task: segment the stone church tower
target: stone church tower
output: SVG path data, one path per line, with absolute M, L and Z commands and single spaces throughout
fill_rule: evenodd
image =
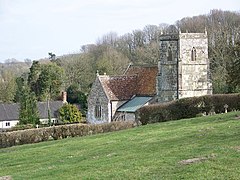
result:
M 207 32 L 203 33 L 182 33 L 180 32 L 177 34 L 162 35 L 160 38 L 160 60 L 158 66 L 159 72 L 157 78 L 157 88 L 158 102 L 165 102 L 187 97 L 200 96 L 210 94 L 212 94 L 212 87 L 210 79 L 209 69 L 208 52 L 208 45 Z

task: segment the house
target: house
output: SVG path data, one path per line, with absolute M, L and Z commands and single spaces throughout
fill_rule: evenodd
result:
M 16 126 L 19 121 L 19 104 L 15 103 L 11 104 L 0 104 L 0 129 L 5 129 L 10 128 Z
M 159 44 L 160 54 L 158 66 L 147 67 L 130 65 L 126 71 L 122 76 L 110 76 L 97 74 L 96 80 L 93 84 L 88 100 L 88 108 L 87 121 L 90 123 L 98 123 L 109 122 L 117 120 L 134 120 L 136 110 L 143 106 L 147 105 L 154 102 L 162 103 L 182 98 L 212 94 L 212 86 L 210 76 L 208 53 L 208 43 L 207 32 L 201 33 L 182 33 L 179 30 L 179 33 L 173 34 L 161 35 Z
M 156 93 L 156 88 L 157 66 L 139 66 L 129 65 L 129 66 L 124 74 L 120 76 L 109 76 L 105 74 L 101 75 L 97 74 L 95 81 L 93 84 L 91 91 L 88 97 L 88 106 L 87 121 L 90 123 L 101 123 L 114 121 L 121 120 L 135 120 L 135 116 L 131 115 L 138 109 L 135 107 L 141 107 L 149 103 L 155 97 Z M 125 107 L 132 107 L 131 111 L 123 111 Z M 118 108 L 123 107 L 120 109 Z
M 17 125 L 19 121 L 19 103 L 6 104 L 2 103 L 4 104 L 0 104 L 0 129 L 7 129 L 13 127 Z M 50 114 L 52 123 L 57 123 L 58 121 L 58 109 L 62 107 L 64 103 L 62 102 L 64 101 L 51 101 L 49 102 Z M 40 120 L 40 122 L 43 124 L 47 124 L 48 122 L 48 103 L 46 102 L 39 102 L 37 103 Z

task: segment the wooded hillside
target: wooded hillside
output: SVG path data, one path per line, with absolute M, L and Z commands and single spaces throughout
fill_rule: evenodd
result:
M 100 74 L 106 73 L 110 75 L 123 73 L 129 63 L 138 64 L 157 64 L 159 57 L 159 38 L 162 33 L 169 33 L 181 31 L 182 32 L 205 32 L 205 27 L 208 33 L 209 45 L 209 49 L 210 69 L 212 77 L 214 93 L 227 93 L 240 91 L 239 84 L 239 74 L 238 69 L 240 69 L 240 13 L 220 10 L 211 10 L 209 14 L 191 17 L 187 17 L 177 21 L 174 25 L 163 24 L 155 25 L 147 25 L 141 30 L 133 30 L 132 32 L 119 36 L 113 32 L 108 33 L 97 40 L 96 44 L 83 45 L 79 53 L 61 56 L 57 56 L 53 53 L 49 53 L 51 61 L 55 62 L 64 69 L 66 75 L 62 89 L 69 90 L 74 90 L 73 95 L 76 91 L 87 94 L 95 77 L 96 72 L 98 69 Z M 18 76 L 24 72 L 28 72 L 29 64 L 29 60 L 24 63 L 24 68 L 17 63 L 13 62 L 1 64 L 0 73 L 0 102 L 9 102 L 14 101 L 15 91 L 15 87 L 14 78 Z M 12 66 L 13 70 L 5 67 Z M 47 60 L 40 60 L 41 63 Z

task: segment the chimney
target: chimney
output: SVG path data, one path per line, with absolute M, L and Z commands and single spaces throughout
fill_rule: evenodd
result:
M 63 103 L 67 103 L 67 92 L 63 91 L 65 92 L 62 92 L 62 99 Z

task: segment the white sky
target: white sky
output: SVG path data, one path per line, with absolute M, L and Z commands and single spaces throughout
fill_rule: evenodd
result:
M 147 25 L 158 25 L 162 23 L 173 24 L 184 17 L 191 17 L 196 15 L 207 14 L 213 9 L 220 9 L 240 12 L 240 0 L 0 0 L 0 62 L 10 58 L 14 58 L 18 60 L 23 60 L 27 58 L 33 60 L 48 57 L 48 52 L 54 52 L 57 56 L 70 53 L 79 52 L 82 45 L 95 43 L 97 39 L 110 32 L 115 32 L 119 35 L 132 32 L 133 30 L 140 29 Z

